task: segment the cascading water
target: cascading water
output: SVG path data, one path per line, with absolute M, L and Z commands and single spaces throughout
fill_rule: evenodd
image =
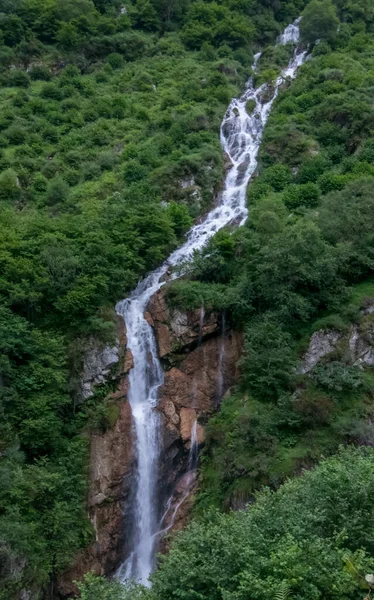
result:
M 190 446 L 187 469 L 187 471 L 184 477 L 185 492 L 174 507 L 173 512 L 169 518 L 169 515 L 173 501 L 173 493 L 168 500 L 165 511 L 160 522 L 162 528 L 160 530 L 157 534 L 158 540 L 166 534 L 174 525 L 176 517 L 180 507 L 187 499 L 190 495 L 194 484 L 196 480 L 196 471 L 198 464 L 199 452 L 199 446 L 197 436 L 197 420 L 195 420 L 191 429 Z M 168 525 L 164 528 L 164 523 L 168 516 Z
M 194 250 L 199 249 L 221 228 L 231 223 L 243 224 L 247 218 L 246 191 L 249 180 L 257 166 L 257 156 L 263 131 L 272 105 L 285 78 L 294 78 L 298 67 L 305 61 L 306 52 L 296 48 L 288 66 L 277 80 L 271 98 L 266 102 L 262 101 L 267 88 L 265 84 L 256 89 L 251 78 L 244 93 L 240 98 L 232 100 L 224 117 L 221 128 L 221 144 L 233 164 L 226 176 L 225 187 L 218 205 L 197 225 L 191 229 L 183 246 L 176 250 L 163 265 L 140 282 L 130 297 L 118 303 L 116 309 L 126 322 L 128 340 L 127 344 L 134 357 L 134 365 L 129 374 L 129 398 L 134 422 L 136 439 L 137 469 L 134 515 L 134 530 L 131 542 L 133 550 L 119 571 L 120 579 L 133 578 L 149 586 L 148 578 L 153 568 L 159 528 L 159 513 L 157 484 L 159 456 L 159 419 L 155 408 L 157 401 L 157 391 L 163 380 L 163 372 L 158 356 L 153 330 L 143 316 L 151 296 L 163 285 L 162 279 L 170 268 L 190 259 Z M 289 42 L 298 44 L 299 34 L 298 21 L 286 28 L 278 43 L 285 44 Z M 255 108 L 250 116 L 246 110 L 246 102 L 251 99 L 255 101 Z M 260 56 L 258 53 L 255 58 L 254 69 Z

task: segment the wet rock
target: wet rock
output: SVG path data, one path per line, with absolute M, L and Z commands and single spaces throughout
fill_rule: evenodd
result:
M 148 323 L 151 327 L 154 327 L 154 323 L 153 319 L 151 315 L 147 310 L 144 314 L 144 317 Z
M 153 321 L 166 322 L 170 319 L 170 312 L 166 302 L 165 292 L 161 287 L 151 298 L 148 305 L 148 311 Z
M 172 344 L 171 340 L 170 331 L 167 325 L 163 323 L 156 322 L 155 327 L 155 331 L 158 343 L 159 356 L 162 358 L 170 353 L 172 349 Z
M 192 311 L 184 312 L 177 309 L 168 308 L 165 289 L 161 288 L 150 300 L 148 307 L 148 311 L 154 324 L 156 337 L 159 350 L 159 354 L 162 358 L 178 349 L 194 344 L 215 333 L 220 332 L 220 317 L 217 313 L 210 311 L 205 312 L 202 320 L 202 314 L 200 309 Z
M 275 92 L 275 90 L 274 86 L 270 84 L 266 84 L 263 89 L 259 97 L 261 104 L 265 104 L 270 101 L 273 97 Z
M 180 370 L 175 367 L 165 373 L 165 378 L 164 383 L 161 387 L 159 397 L 160 395 L 159 406 L 163 406 L 165 402 L 173 402 L 175 406 L 179 408 L 184 406 L 189 407 L 192 405 L 194 396 L 190 378 Z
M 163 519 L 162 528 L 164 532 L 164 536 L 161 540 L 159 551 L 164 554 L 169 550 L 173 535 L 165 536 L 165 534 L 173 534 L 185 528 L 189 520 L 194 499 L 194 494 L 197 488 L 197 471 L 193 470 L 186 473 L 180 477 L 175 486 L 172 495 L 169 500 L 169 505 Z
M 225 172 L 232 168 L 233 164 L 231 159 L 229 155 L 225 152 L 223 152 L 223 159 Z
M 134 366 L 134 358 L 132 353 L 130 349 L 127 349 L 125 354 L 124 367 L 124 372 L 125 374 L 129 372 Z
M 128 534 L 131 529 L 130 499 L 132 491 L 133 476 L 135 461 L 133 439 L 132 419 L 130 406 L 124 398 L 118 405 L 119 415 L 115 425 L 104 432 L 97 432 L 92 434 L 90 444 L 90 485 L 88 501 L 88 511 L 95 534 L 95 540 L 90 546 L 78 553 L 71 568 L 57 577 L 56 587 L 60 597 L 68 597 L 77 592 L 74 580 L 80 581 L 87 572 L 91 571 L 99 575 L 112 573 L 118 566 L 124 555 Z
M 180 413 L 180 434 L 184 443 L 191 441 L 192 430 L 197 419 L 197 415 L 195 409 L 189 408 L 181 408 Z M 204 427 L 197 423 L 196 428 L 196 441 L 199 446 L 205 442 L 205 431 Z M 186 445 L 189 449 L 190 444 Z
M 185 442 L 190 440 L 193 427 L 197 419 L 196 411 L 192 408 L 181 408 L 180 413 L 180 433 L 183 440 Z
M 177 425 L 179 424 L 180 419 L 176 411 L 175 405 L 174 404 L 171 400 L 167 399 L 163 399 L 159 404 L 159 410 L 161 410 L 167 418 L 172 424 Z
M 161 414 L 161 427 L 162 445 L 163 451 L 169 449 L 173 444 L 179 440 L 180 436 L 179 430 L 171 421 L 167 419 L 166 415 Z
M 181 188 L 184 189 L 195 186 L 196 184 L 195 180 L 193 176 L 189 176 L 191 177 L 186 177 L 180 181 Z

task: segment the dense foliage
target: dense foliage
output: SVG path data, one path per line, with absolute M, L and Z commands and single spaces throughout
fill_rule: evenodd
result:
M 189 279 L 175 283 L 169 289 L 170 300 L 180 306 L 198 307 L 203 299 L 206 306 L 226 311 L 226 318 L 245 330 L 245 352 L 242 362 L 242 385 L 231 397 L 224 400 L 220 412 L 208 424 L 208 441 L 202 464 L 202 488 L 197 502 L 200 511 L 210 506 L 240 506 L 263 484 L 279 485 L 285 476 L 312 464 L 320 457 L 336 450 L 340 442 L 370 443 L 373 433 L 370 426 L 373 410 L 373 376 L 370 369 L 360 372 L 349 364 L 348 340 L 308 375 L 299 373 L 300 360 L 312 331 L 332 327 L 347 336 L 351 322 L 358 324 L 363 336 L 372 327 L 372 318 L 360 313 L 368 297 L 374 298 L 373 274 L 374 142 L 374 115 L 372 103 L 374 79 L 373 13 L 368 10 L 365 21 L 356 19 L 359 3 L 337 3 L 343 21 L 328 42 L 324 39 L 315 45 L 311 57 L 301 69 L 295 82 L 280 93 L 266 127 L 260 154 L 259 174 L 248 188 L 249 216 L 246 227 L 236 231 L 221 231 L 195 259 Z M 309 39 L 321 37 L 321 23 L 336 21 L 333 4 L 312 1 L 305 9 L 303 32 Z
M 373 570 L 373 542 L 370 524 L 373 514 L 372 496 L 374 492 L 374 455 L 372 449 L 355 450 L 348 448 L 302 476 L 286 483 L 274 493 L 267 489 L 257 496 L 255 504 L 246 510 L 227 515 L 212 511 L 201 521 L 195 521 L 176 539 L 168 556 L 163 558 L 159 568 L 152 577 L 153 585 L 152 590 L 132 590 L 132 597 L 146 600 L 170 600 L 178 598 L 208 600 L 263 600 L 288 597 L 298 600 L 363 599 L 369 589 L 364 577 Z M 117 590 L 115 585 L 90 578 L 84 588 L 83 600 L 126 599 L 130 590 Z
M 219 123 L 231 96 L 237 93 L 249 74 L 254 50 L 266 45 L 257 80 L 272 82 L 289 52 L 271 47 L 282 27 L 299 15 L 307 3 L 303 0 L 182 0 L 135 0 L 124 5 L 116 0 L 0 0 L 0 350 L 1 472 L 0 515 L 1 599 L 19 598 L 22 589 L 39 591 L 70 563 L 76 551 L 93 539 L 84 508 L 87 462 L 87 428 L 106 423 L 105 389 L 82 407 L 76 392 L 83 350 L 90 335 L 108 341 L 114 337 L 113 304 L 130 290 L 146 271 L 157 265 L 178 242 L 194 219 L 208 207 L 223 178 L 223 161 L 219 145 Z M 306 9 L 302 33 L 307 42 L 322 37 L 297 81 L 280 95 L 265 135 L 259 176 L 250 188 L 250 218 L 247 227 L 236 233 L 221 232 L 195 260 L 191 281 L 171 288 L 171 297 L 185 308 L 201 302 L 226 310 L 231 319 L 247 330 L 242 392 L 229 399 L 210 426 L 200 506 L 245 498 L 263 481 L 278 481 L 302 459 L 307 462 L 354 434 L 367 417 L 371 400 L 371 380 L 334 364 L 319 368 L 305 385 L 296 410 L 294 405 L 296 345 L 319 312 L 336 310 L 347 297 L 347 285 L 366 279 L 372 271 L 373 121 L 374 52 L 372 39 L 374 11 L 369 0 L 337 0 L 334 4 L 312 0 Z M 122 597 L 120 587 L 89 577 L 81 595 L 89 600 Z M 255 570 L 245 576 L 268 592 L 283 578 L 283 570 L 265 586 Z M 161 574 L 155 593 L 171 597 Z M 214 517 L 224 537 L 229 526 L 224 517 Z M 323 541 L 310 548 L 317 554 L 327 552 Z M 330 555 L 335 569 L 341 548 Z M 342 318 L 349 320 L 354 312 L 348 307 Z M 356 554 L 355 560 L 366 565 L 366 557 Z M 371 466 L 371 456 L 361 463 Z
M 177 541 L 153 578 L 153 594 L 156 599 L 168 600 L 174 598 L 217 600 L 240 600 L 244 599 L 263 600 L 274 597 L 283 582 L 289 586 L 290 596 L 296 600 L 308 600 L 341 598 L 353 600 L 364 596 L 365 581 L 361 578 L 355 579 L 345 565 L 354 565 L 358 574 L 372 573 L 373 564 L 373 541 L 369 524 L 373 513 L 372 505 L 374 457 L 372 449 L 361 451 L 347 450 L 300 477 L 288 482 L 275 493 L 266 490 L 257 497 L 255 504 L 245 511 L 226 516 L 214 512 L 202 522 L 193 523 Z
M 109 419 L 102 393 L 82 407 L 79 403 L 78 382 L 83 350 L 90 335 L 109 342 L 114 336 L 113 305 L 134 286 L 141 275 L 158 264 L 178 242 L 195 217 L 208 207 L 223 178 L 223 161 L 219 144 L 219 124 L 230 97 L 238 92 L 249 73 L 254 48 L 272 42 L 285 24 L 297 16 L 305 4 L 304 0 L 269 2 L 254 0 L 216 2 L 159 0 L 136 0 L 129 2 L 94 0 L 4 0 L 0 2 L 0 265 L 0 314 L 1 506 L 0 510 L 1 598 L 18 597 L 21 589 L 40 590 L 68 565 L 77 549 L 92 540 L 92 531 L 84 510 L 87 462 L 87 437 L 81 432 Z

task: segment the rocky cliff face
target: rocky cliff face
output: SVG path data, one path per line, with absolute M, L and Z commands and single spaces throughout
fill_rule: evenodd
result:
M 196 421 L 196 442 L 201 447 L 205 438 L 204 423 L 218 407 L 222 395 L 237 379 L 237 365 L 242 343 L 241 335 L 227 328 L 223 331 L 221 315 L 210 312 L 193 311 L 186 313 L 171 309 L 167 304 L 165 293 L 162 288 L 150 301 L 146 317 L 154 329 L 159 351 L 165 371 L 164 385 L 160 388 L 158 409 L 161 416 L 162 446 L 160 472 L 161 501 L 168 505 L 161 525 L 165 532 L 182 528 L 187 520 L 197 482 L 196 470 L 189 471 L 189 458 L 192 430 Z M 116 570 L 126 554 L 126 544 L 131 532 L 132 518 L 131 511 L 135 462 L 133 427 L 130 407 L 127 400 L 128 374 L 133 365 L 133 359 L 126 347 L 125 324 L 121 322 L 117 347 L 97 348 L 91 339 L 85 359 L 82 382 L 82 399 L 92 395 L 96 386 L 112 378 L 117 379 L 117 389 L 109 398 L 118 416 L 113 426 L 104 432 L 92 433 L 90 441 L 90 484 L 87 505 L 89 516 L 95 531 L 95 539 L 89 547 L 79 553 L 72 567 L 57 579 L 57 588 L 59 598 L 67 598 L 76 591 L 73 580 L 80 580 L 86 572 L 93 571 L 98 574 L 110 574 Z M 167 544 L 161 541 L 160 550 L 166 550 Z
M 90 439 L 89 491 L 87 501 L 87 510 L 95 532 L 95 539 L 90 546 L 79 553 L 70 569 L 57 578 L 56 587 L 59 598 L 69 597 L 76 592 L 76 586 L 71 582 L 81 580 L 86 572 L 92 571 L 99 575 L 112 573 L 117 567 L 126 550 L 127 533 L 131 528 L 131 505 L 132 479 L 135 462 L 131 410 L 127 401 L 128 379 L 128 372 L 132 366 L 132 356 L 126 349 L 126 334 L 124 322 L 120 319 L 118 342 L 117 346 L 109 352 L 107 347 L 96 346 L 90 341 L 84 365 L 82 392 L 83 399 L 92 395 L 95 387 L 101 383 L 105 383 L 109 377 L 117 379 L 117 390 L 110 395 L 111 408 L 116 417 L 114 425 L 105 431 L 92 433 Z M 106 360 L 110 356 L 110 366 Z M 112 371 L 116 364 L 117 372 Z M 92 361 L 88 368 L 88 359 Z
M 164 502 L 168 498 L 168 508 L 162 526 L 169 531 L 173 528 L 179 529 L 186 523 L 191 502 L 191 496 L 197 485 L 196 473 L 188 473 L 192 430 L 196 422 L 196 441 L 199 447 L 204 443 L 205 435 L 204 424 L 212 413 L 216 410 L 225 391 L 237 381 L 238 372 L 237 367 L 242 345 L 242 335 L 222 326 L 222 315 L 212 312 L 200 310 L 183 313 L 168 306 L 164 289 L 160 289 L 152 298 L 149 304 L 147 318 L 154 328 L 160 354 L 165 370 L 164 384 L 160 387 L 158 409 L 161 413 L 162 423 L 163 447 L 160 474 L 165 497 Z
M 307 351 L 304 355 L 300 373 L 308 373 L 325 357 L 337 352 L 337 357 L 345 364 L 361 368 L 364 366 L 370 367 L 374 366 L 374 305 L 367 308 L 361 312 L 360 320 L 358 324 L 353 324 L 345 331 L 341 331 L 330 329 L 316 331 L 311 337 Z

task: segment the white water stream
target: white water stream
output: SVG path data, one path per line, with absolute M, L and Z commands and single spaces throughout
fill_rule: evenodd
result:
M 136 487 L 134 511 L 134 531 L 131 543 L 131 553 L 117 574 L 121 580 L 132 578 L 149 586 L 148 578 L 153 568 L 159 529 L 159 496 L 157 487 L 160 446 L 159 439 L 159 418 L 156 410 L 158 388 L 163 382 L 163 371 L 157 355 L 156 344 L 152 328 L 144 318 L 144 313 L 151 296 L 161 288 L 165 274 L 170 268 L 191 258 L 194 250 L 201 249 L 218 230 L 231 223 L 243 224 L 247 218 L 246 191 L 249 180 L 257 166 L 257 156 L 265 124 L 280 87 L 286 78 L 294 78 L 298 67 L 305 61 L 306 52 L 296 48 L 290 63 L 277 80 L 269 100 L 263 104 L 263 98 L 267 90 L 266 84 L 255 90 L 251 79 L 242 97 L 231 100 L 221 126 L 221 145 L 233 163 L 226 176 L 225 187 L 218 205 L 207 214 L 198 225 L 192 227 L 183 245 L 173 253 L 163 265 L 140 282 L 129 298 L 119 302 L 116 307 L 117 313 L 124 318 L 127 328 L 127 345 L 134 357 L 134 365 L 129 374 L 129 397 L 135 427 L 137 464 Z M 279 43 L 284 44 L 291 42 L 297 45 L 299 34 L 298 21 L 288 26 L 280 38 Z M 246 110 L 246 102 L 252 99 L 257 104 L 250 116 Z M 254 69 L 260 56 L 258 53 L 255 58 Z

